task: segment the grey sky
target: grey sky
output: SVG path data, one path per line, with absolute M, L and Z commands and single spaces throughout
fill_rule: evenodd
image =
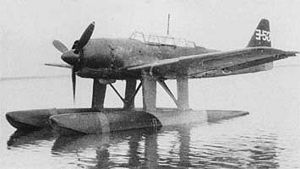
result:
M 254 29 L 262 17 L 269 19 L 271 23 L 272 41 L 274 47 L 285 49 L 300 50 L 300 1 L 294 0 L 230 0 L 226 1 L 222 0 L 112 0 L 108 1 L 100 0 L 91 0 L 87 1 L 73 0 L 53 0 L 49 1 L 31 0 L 1 0 L 0 13 L 0 47 L 1 61 L 0 76 L 46 75 L 68 73 L 68 70 L 63 70 L 56 68 L 49 68 L 42 65 L 47 62 L 56 63 L 60 62 L 60 53 L 53 47 L 51 43 L 53 39 L 58 39 L 65 43 L 69 48 L 72 45 L 73 41 L 79 38 L 86 26 L 92 21 L 96 21 L 96 28 L 92 37 L 129 37 L 133 30 L 139 30 L 148 33 L 160 34 L 162 35 L 166 34 L 166 26 L 167 14 L 171 13 L 171 19 L 170 32 L 172 36 L 180 37 L 195 41 L 199 45 L 210 48 L 214 48 L 223 50 L 241 48 L 247 44 Z M 294 63 L 300 59 L 292 59 L 284 62 Z

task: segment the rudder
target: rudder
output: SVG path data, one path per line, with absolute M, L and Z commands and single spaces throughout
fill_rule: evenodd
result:
M 270 31 L 269 22 L 267 19 L 261 19 L 261 20 L 258 25 L 251 38 L 251 39 L 248 44 L 247 47 L 256 47 L 260 46 L 271 47 Z

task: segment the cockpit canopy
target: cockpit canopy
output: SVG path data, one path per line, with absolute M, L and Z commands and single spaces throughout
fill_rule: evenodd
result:
M 149 45 L 162 46 L 172 46 L 177 47 L 175 46 L 184 47 L 194 48 L 196 47 L 196 43 L 192 41 L 188 41 L 184 39 L 181 39 L 168 36 L 147 35 L 143 34 L 145 33 L 135 31 L 135 33 L 134 31 L 130 37 L 130 39 L 132 39 L 137 40 Z

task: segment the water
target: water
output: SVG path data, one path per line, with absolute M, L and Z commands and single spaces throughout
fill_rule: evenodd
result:
M 123 132 L 104 135 L 90 135 L 71 137 L 63 137 L 46 130 L 26 133 L 17 131 L 8 124 L 4 116 L 7 111 L 37 108 L 70 107 L 89 107 L 91 98 L 91 80 L 78 80 L 76 105 L 74 106 L 72 100 L 71 82 L 69 78 L 61 78 L 22 80 L 1 81 L 0 138 L 0 168 L 55 168 L 59 169 L 72 168 L 186 168 L 300 168 L 300 81 L 299 77 L 300 67 L 285 67 L 275 69 L 271 71 L 262 73 L 213 79 L 195 80 L 190 81 L 190 94 L 191 107 L 195 109 L 209 109 L 244 110 L 249 111 L 250 115 L 233 119 L 221 121 L 214 123 L 164 127 L 157 134 L 140 130 Z M 165 92 L 159 87 L 158 106 L 175 106 Z M 121 102 L 109 88 L 106 103 L 107 107 L 120 106 Z M 141 96 L 139 92 L 136 103 L 141 106 Z M 171 88 L 175 88 L 175 82 L 169 82 Z M 124 87 L 122 83 L 117 83 L 116 87 Z

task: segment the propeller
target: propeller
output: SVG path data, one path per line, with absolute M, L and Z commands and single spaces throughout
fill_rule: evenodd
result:
M 62 53 L 64 53 L 68 51 L 68 49 L 63 43 L 58 40 L 54 40 L 53 43 L 54 47 Z
M 72 81 L 73 97 L 73 101 L 75 101 L 76 85 L 76 72 L 82 69 L 82 68 L 84 64 L 84 54 L 83 49 L 90 39 L 94 30 L 95 24 L 95 22 L 92 22 L 85 30 L 78 41 L 77 39 L 73 44 L 72 49 L 70 50 L 61 42 L 59 40 L 55 40 L 53 41 L 53 45 L 56 49 L 62 53 L 62 57 L 61 55 L 62 60 L 71 65 L 72 72 L 71 75 Z

